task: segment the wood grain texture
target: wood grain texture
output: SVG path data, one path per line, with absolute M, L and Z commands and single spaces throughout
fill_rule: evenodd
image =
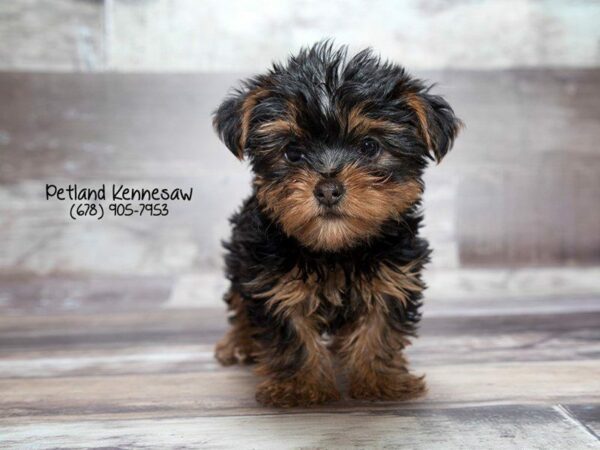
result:
M 571 415 L 585 427 L 586 431 L 600 441 L 600 404 L 582 404 L 580 405 L 566 405 L 565 410 L 566 414 Z
M 598 449 L 598 441 L 552 408 L 534 405 L 511 405 L 507 406 L 488 406 L 457 409 L 381 411 L 368 413 L 339 414 L 309 413 L 301 415 L 285 414 L 253 416 L 185 418 L 153 420 L 98 420 L 18 425 L 4 430 L 5 445 L 21 448 L 62 446 L 72 448 L 92 447 L 189 448 L 259 448 L 263 449 L 314 448 L 410 448 L 444 449 L 475 448 L 504 449 L 531 448 L 557 448 Z M 82 434 L 86 443 L 82 444 Z
M 258 380 L 247 368 L 219 370 L 214 367 L 212 371 L 156 374 L 98 375 L 8 379 L 0 380 L 0 388 L 4 393 L 2 403 L 3 416 L 9 418 L 23 417 L 82 416 L 100 414 L 143 413 L 162 418 L 174 414 L 190 416 L 197 415 L 221 415 L 235 412 L 237 407 L 258 415 L 269 411 L 255 402 L 254 393 Z M 427 398 L 419 403 L 422 407 L 436 408 L 441 406 L 474 404 L 565 403 L 587 403 L 600 391 L 600 371 L 597 360 L 533 362 L 446 365 L 430 366 L 413 364 L 415 373 L 427 373 L 428 384 Z M 362 409 L 370 404 L 347 400 L 318 408 L 326 411 Z M 388 404 L 386 408 L 399 408 L 398 404 Z M 386 407 L 385 402 L 372 407 Z

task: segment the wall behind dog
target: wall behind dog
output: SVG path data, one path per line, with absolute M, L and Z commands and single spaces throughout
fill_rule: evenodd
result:
M 174 304 L 196 301 L 200 296 L 212 305 L 224 290 L 220 241 L 230 233 L 227 218 L 249 191 L 250 172 L 223 147 L 212 131 L 210 113 L 240 76 L 264 70 L 272 59 L 281 59 L 301 46 L 328 36 L 357 49 L 369 44 L 386 57 L 406 65 L 414 74 L 439 83 L 434 91 L 444 94 L 467 125 L 447 159 L 427 172 L 425 233 L 436 250 L 427 276 L 432 296 L 481 294 L 481 286 L 492 296 L 507 293 L 590 292 L 600 278 L 600 216 L 596 200 L 600 198 L 599 103 L 600 1 L 505 0 L 309 1 L 89 0 L 16 0 L 0 2 L 0 276 L 30 275 L 175 277 Z M 169 218 L 108 218 L 102 221 L 70 221 L 64 204 L 44 200 L 45 183 L 91 185 L 119 183 L 140 187 L 195 187 L 194 200 L 186 205 L 174 205 Z
M 372 45 L 384 55 L 415 69 L 532 67 L 543 66 L 599 66 L 600 59 L 600 2 L 589 0 L 408 0 L 404 1 L 386 0 L 281 1 L 205 0 L 18 0 L 0 2 L 0 69 L 51 71 L 209 71 L 248 72 L 261 70 L 274 58 L 283 58 L 303 45 L 325 37 L 331 37 L 354 48 Z

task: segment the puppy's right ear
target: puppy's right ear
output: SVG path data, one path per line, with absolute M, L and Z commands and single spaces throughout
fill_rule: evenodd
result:
M 227 147 L 238 159 L 242 160 L 244 155 L 252 121 L 253 111 L 260 100 L 268 95 L 268 90 L 257 87 L 239 90 L 225 100 L 213 114 L 213 126 L 222 141 Z

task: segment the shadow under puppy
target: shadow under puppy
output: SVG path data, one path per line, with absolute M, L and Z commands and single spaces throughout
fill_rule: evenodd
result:
M 257 362 L 257 373 L 267 378 L 257 388 L 256 399 L 263 404 L 283 407 L 312 405 L 340 398 L 331 357 L 336 355 L 348 375 L 350 396 L 357 399 L 396 400 L 412 398 L 425 392 L 424 380 L 409 373 L 402 351 L 415 333 L 424 286 L 420 273 L 430 254 L 427 242 L 417 236 L 422 217 L 419 207 L 423 189 L 421 177 L 429 159 L 441 160 L 451 147 L 461 124 L 444 98 L 432 94 L 422 82 L 410 77 L 402 67 L 379 59 L 368 49 L 348 58 L 345 47 L 337 49 L 327 42 L 303 50 L 284 64 L 274 64 L 269 72 L 244 81 L 242 87 L 223 102 L 214 115 L 214 125 L 224 144 L 240 159 L 248 157 L 254 174 L 253 193 L 231 219 L 234 232 L 226 245 L 226 273 L 232 285 L 225 296 L 231 315 L 231 330 L 216 346 L 216 358 L 224 364 Z

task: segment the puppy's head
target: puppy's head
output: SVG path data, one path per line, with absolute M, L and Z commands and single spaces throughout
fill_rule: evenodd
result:
M 429 159 L 439 162 L 450 149 L 461 124 L 444 98 L 432 94 L 421 81 L 411 78 L 402 67 L 382 61 L 367 49 L 348 59 L 345 47 L 335 50 L 329 43 L 320 43 L 289 59 L 285 65 L 275 64 L 268 73 L 245 81 L 242 88 L 224 101 L 214 115 L 215 129 L 230 151 L 240 159 L 248 157 L 255 175 L 255 189 L 261 207 L 287 234 L 313 250 L 336 251 L 354 246 L 376 235 L 386 221 L 397 219 L 420 199 L 423 190 L 421 175 Z

